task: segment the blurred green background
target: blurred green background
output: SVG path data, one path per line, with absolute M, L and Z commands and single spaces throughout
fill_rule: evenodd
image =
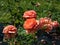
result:
M 37 39 L 33 38 L 33 35 L 29 34 L 31 35 L 26 34 L 24 28 L 23 27 L 24 19 L 22 18 L 23 14 L 26 10 L 35 10 L 37 13 L 37 19 L 39 19 L 41 17 L 45 17 L 51 15 L 52 20 L 57 20 L 60 24 L 60 0 L 0 0 L 0 23 L 4 24 L 5 26 L 11 24 L 15 25 L 18 29 L 18 34 L 17 38 L 16 38 L 18 42 L 20 42 L 21 45 L 34 45 L 36 43 Z

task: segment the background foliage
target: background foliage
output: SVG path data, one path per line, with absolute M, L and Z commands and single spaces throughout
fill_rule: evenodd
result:
M 26 34 L 24 29 L 23 28 L 24 19 L 22 18 L 23 14 L 26 10 L 35 10 L 37 13 L 37 19 L 40 19 L 38 18 L 43 17 L 51 15 L 52 20 L 57 20 L 60 24 L 60 0 L 0 0 L 0 23 L 4 23 L 4 25 L 8 25 L 11 24 L 15 25 L 18 29 L 18 34 L 17 38 L 16 38 L 18 42 L 20 42 L 21 45 L 35 45 L 35 44 L 37 41 L 37 39 L 33 38 L 33 35 L 29 34 L 31 35 L 28 35 Z

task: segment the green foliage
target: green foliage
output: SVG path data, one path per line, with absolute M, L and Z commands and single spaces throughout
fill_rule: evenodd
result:
M 33 45 L 36 41 L 37 43 L 37 39 L 35 38 L 35 34 L 31 35 L 33 34 L 26 34 L 25 30 L 24 29 L 23 30 L 21 26 L 18 30 L 18 37 L 17 35 L 16 39 L 19 43 L 20 41 L 20 45 Z M 34 37 L 34 38 L 33 39 L 33 37 Z
M 12 23 L 16 26 L 20 25 L 19 29 L 18 30 L 18 35 L 17 40 L 20 41 L 21 45 L 33 45 L 34 41 L 37 41 L 35 40 L 37 39 L 33 40 L 33 36 L 29 35 L 26 34 L 24 29 L 23 28 L 24 19 L 22 18 L 24 11 L 29 10 L 35 10 L 37 13 L 37 19 L 41 18 L 39 17 L 44 17 L 50 15 L 52 16 L 50 17 L 54 20 L 57 20 L 60 24 L 60 0 L 0 0 L 0 23 Z M 38 6 L 36 6 L 37 4 Z M 38 4 L 39 2 L 39 5 Z
M 59 18 L 60 20 L 59 16 L 60 18 L 60 5 L 59 0 L 58 1 L 56 0 L 33 0 L 35 1 L 31 0 L 1 0 L 0 3 L 0 22 L 7 22 L 5 23 L 9 22 L 7 23 L 14 21 L 14 23 L 19 23 L 23 24 L 23 22 L 22 18 L 23 20 L 22 16 L 24 11 L 29 10 L 31 9 L 36 11 L 38 16 L 37 16 L 39 20 L 40 17 L 44 17 L 49 15 L 49 11 L 52 16 L 53 21 L 54 20 L 58 20 L 60 22 Z M 41 4 L 38 6 L 35 5 L 39 5 L 37 3 Z M 7 17 L 8 17 L 8 18 L 7 19 Z

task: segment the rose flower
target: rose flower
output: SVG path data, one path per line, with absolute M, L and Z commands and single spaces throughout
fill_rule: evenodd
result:
M 23 26 L 27 33 L 33 33 L 37 30 L 38 30 L 39 21 L 34 18 L 30 19 L 28 19 L 25 21 Z
M 7 38 L 11 38 L 15 37 L 15 36 L 17 33 L 17 28 L 16 27 L 12 25 L 10 25 L 6 26 L 3 30 L 4 36 Z
M 45 18 L 40 18 L 39 23 L 41 31 L 42 30 L 46 32 L 50 32 L 51 31 L 53 27 L 52 28 L 51 22 L 52 22 L 50 18 L 44 17 Z
M 37 16 L 36 15 L 37 13 L 33 10 L 28 10 L 30 11 L 25 11 L 23 17 L 23 18 L 27 19 L 32 18 L 36 18 Z

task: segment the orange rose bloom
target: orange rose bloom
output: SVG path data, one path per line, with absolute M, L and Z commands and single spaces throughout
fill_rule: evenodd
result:
M 24 22 L 24 26 L 23 24 L 24 29 L 33 29 L 33 27 L 37 24 L 35 19 L 33 17 L 32 19 L 28 19 Z
M 33 10 L 28 10 L 30 11 L 25 11 L 23 17 L 23 18 L 27 19 L 32 18 L 36 18 L 37 16 L 36 17 L 36 12 Z
M 46 18 L 40 18 L 39 22 L 40 28 L 40 29 L 44 26 L 42 25 L 49 24 L 52 22 L 50 18 L 44 17 Z
M 6 26 L 3 30 L 3 33 L 16 33 L 17 32 L 17 28 L 16 27 L 12 25 L 10 25 Z
M 51 31 L 53 27 L 52 28 L 51 22 L 52 22 L 50 18 L 44 17 L 46 18 L 40 18 L 39 22 L 40 28 L 40 29 L 45 31 L 46 32 L 50 32 Z
M 37 22 L 35 18 L 31 18 L 33 19 L 28 19 L 25 21 L 23 26 L 26 31 L 26 32 L 31 33 L 36 32 L 34 31 L 38 30 L 38 20 Z
M 3 30 L 4 35 L 10 37 L 13 35 L 16 35 L 17 31 L 17 28 L 16 27 L 12 25 L 7 25 L 9 26 L 6 26 Z

